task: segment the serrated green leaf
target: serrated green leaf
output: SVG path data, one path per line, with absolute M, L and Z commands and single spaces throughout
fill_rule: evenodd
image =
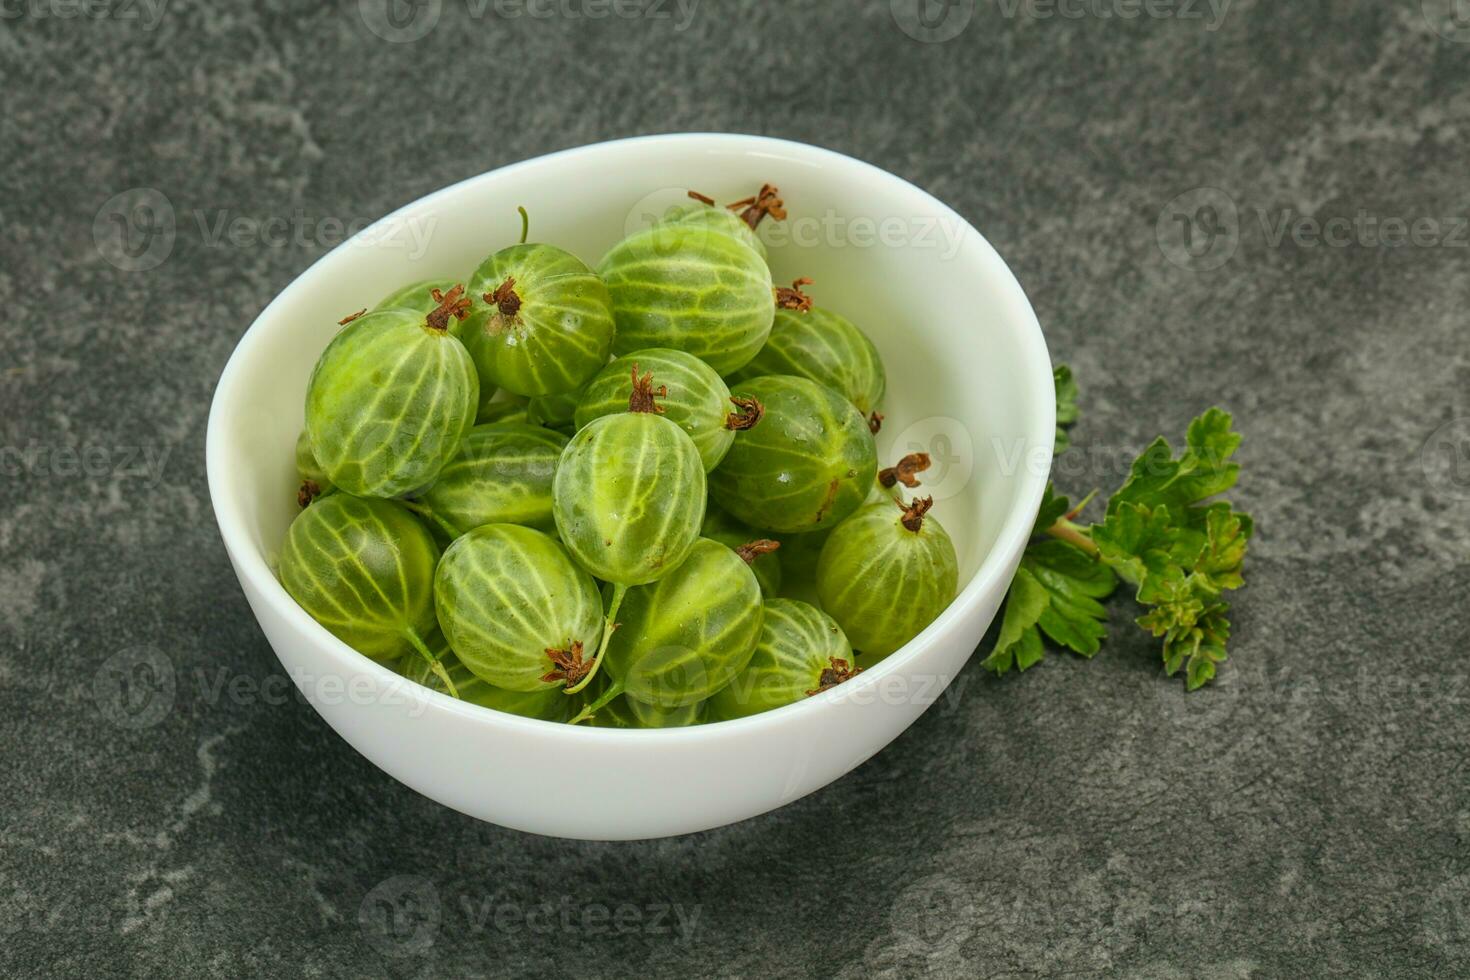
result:
M 1054 454 L 1060 454 L 1070 447 L 1070 435 L 1065 429 L 1076 423 L 1080 415 L 1077 403 L 1079 391 L 1070 369 L 1067 365 L 1058 365 L 1054 370 L 1054 382 L 1056 405 L 1056 431 L 1054 449 Z
M 1177 512 L 1230 489 L 1238 480 L 1239 466 L 1230 460 L 1241 443 L 1241 437 L 1231 429 L 1231 415 L 1215 407 L 1190 423 L 1185 451 L 1177 460 L 1167 440 L 1160 436 L 1133 464 L 1128 481 L 1109 501 L 1109 512 L 1128 504 L 1142 505 L 1151 509 L 1164 505 Z
M 1043 659 L 1042 632 L 1056 644 L 1089 658 L 1097 653 L 1105 633 L 1106 610 L 1098 600 L 1107 596 L 1116 588 L 1116 578 L 1111 570 L 1092 555 L 1068 543 L 1053 539 L 1034 541 L 1026 551 L 1008 597 L 1005 616 L 996 646 L 984 664 L 1000 675 L 1014 666 L 1022 670 Z
M 1042 534 L 1070 511 L 1071 505 L 1068 497 L 1055 495 L 1055 485 L 1049 482 L 1046 487 L 1035 524 L 1033 528 L 1033 537 Z
M 1136 585 L 1145 586 L 1151 576 L 1164 576 L 1170 567 L 1191 568 L 1197 563 L 1207 544 L 1204 534 L 1176 526 L 1173 516 L 1167 507 L 1148 508 L 1138 504 L 1125 504 L 1117 508 L 1110 507 L 1103 524 L 1092 527 L 1092 538 L 1105 560 L 1126 580 Z

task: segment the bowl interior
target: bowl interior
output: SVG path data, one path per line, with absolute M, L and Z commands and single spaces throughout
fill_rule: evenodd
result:
M 377 223 L 315 264 L 271 303 L 244 339 L 221 381 L 210 431 L 211 484 L 217 513 L 238 565 L 272 564 L 296 508 L 293 447 L 303 423 L 304 392 L 312 366 L 346 316 L 408 282 L 433 277 L 465 278 L 486 255 L 519 239 L 521 205 L 530 214 L 530 239 L 566 247 L 592 265 L 623 235 L 645 226 L 693 188 L 724 203 L 753 194 L 764 181 L 778 185 L 790 215 L 762 227 L 778 284 L 808 275 L 814 300 L 853 319 L 878 345 L 888 373 L 885 421 L 878 438 L 881 466 L 906 453 L 925 450 L 935 459 L 921 492 L 936 497 L 934 513 L 953 538 L 958 553 L 962 598 L 999 541 L 1028 532 L 1049 462 L 1053 411 L 1047 355 L 1032 310 L 1008 269 L 981 236 L 948 208 L 903 180 L 844 156 L 802 145 L 750 137 L 680 136 L 621 141 L 564 152 L 482 175 L 414 202 Z

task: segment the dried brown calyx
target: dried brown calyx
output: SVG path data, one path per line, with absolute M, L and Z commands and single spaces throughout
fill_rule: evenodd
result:
M 802 291 L 801 287 L 812 284 L 813 280 L 805 276 L 794 281 L 790 287 L 775 287 L 776 306 L 781 309 L 792 310 L 803 313 L 809 312 L 813 306 L 813 299 Z
M 914 533 L 919 533 L 922 529 L 924 518 L 932 507 L 934 502 L 932 497 L 917 498 L 907 505 L 897 502 L 903 513 L 901 520 L 902 525 L 908 530 Z
M 716 203 L 714 199 L 703 194 L 690 189 L 687 193 L 689 198 L 709 206 L 715 206 Z
M 806 692 L 807 696 L 813 696 L 844 682 L 861 673 L 862 669 L 849 664 L 845 659 L 837 658 L 829 658 L 829 667 L 823 669 L 819 677 L 819 686 Z
M 664 408 L 656 402 L 657 398 L 667 397 L 667 386 L 661 385 L 656 390 L 653 386 L 651 371 L 640 376 L 638 364 L 634 363 L 631 370 L 632 390 L 629 400 L 629 411 L 633 413 L 641 413 L 664 414 Z
M 764 183 L 757 195 L 729 204 L 727 209 L 738 212 L 740 216 L 752 230 L 756 229 L 764 218 L 768 215 L 777 220 L 783 220 L 788 216 L 777 187 Z
M 515 277 L 509 277 L 492 292 L 482 294 L 485 302 L 495 307 L 502 316 L 509 318 L 515 317 L 521 308 L 522 302 L 515 290 Z
M 548 648 L 544 651 L 553 664 L 553 669 L 541 677 L 542 681 L 549 683 L 564 681 L 569 687 L 579 682 L 591 671 L 593 664 L 583 659 L 584 645 L 579 641 L 571 641 L 566 649 Z
M 868 426 L 872 434 L 876 435 L 881 431 L 882 425 L 885 417 L 881 412 L 873 411 L 868 418 Z
M 344 326 L 366 314 L 367 310 L 368 309 L 364 308 L 360 310 L 340 319 L 337 324 Z
M 759 539 L 739 546 L 734 549 L 737 555 L 748 564 L 752 563 L 760 556 L 774 552 L 780 548 L 780 542 L 769 539 Z
M 302 481 L 298 489 L 297 502 L 302 509 L 307 507 L 323 493 L 319 484 L 312 480 L 307 479 Z
M 751 429 L 761 421 L 764 415 L 764 406 L 754 397 L 733 396 L 729 399 L 736 407 L 735 411 L 727 415 L 724 428 L 735 431 L 742 431 Z
M 883 487 L 892 488 L 897 482 L 911 489 L 918 487 L 920 482 L 915 475 L 928 469 L 931 464 L 931 457 L 926 453 L 914 453 L 904 457 L 893 467 L 883 469 L 878 472 L 878 480 Z
M 446 294 L 437 288 L 431 290 L 431 297 L 437 305 L 426 317 L 426 322 L 429 327 L 442 332 L 446 331 L 451 317 L 463 321 L 468 315 L 472 300 L 464 295 L 465 290 L 463 285 L 455 285 Z

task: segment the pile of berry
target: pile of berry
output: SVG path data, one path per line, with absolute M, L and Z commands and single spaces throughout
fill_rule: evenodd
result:
M 614 246 L 595 270 L 553 245 L 520 243 L 493 253 L 464 281 L 422 281 L 393 292 L 374 308 L 350 316 L 315 365 L 306 396 L 306 425 L 296 447 L 302 510 L 290 527 L 278 563 L 283 586 L 310 615 L 357 651 L 441 692 L 492 708 L 537 718 L 623 727 L 671 727 L 738 717 L 785 705 L 842 682 L 914 638 L 954 598 L 958 576 L 954 547 L 924 498 L 904 499 L 929 461 L 920 453 L 879 471 L 875 440 L 886 377 L 876 347 L 850 320 L 812 304 L 805 281 L 774 287 L 757 227 L 786 215 L 775 187 L 754 196 L 723 209 L 702 194 Z

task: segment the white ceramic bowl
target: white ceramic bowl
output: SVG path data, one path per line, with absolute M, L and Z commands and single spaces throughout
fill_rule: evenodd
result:
M 944 204 L 898 177 L 838 153 L 791 142 L 749 136 L 693 134 L 629 139 L 560 152 L 474 177 L 405 206 L 323 257 L 281 293 L 246 332 L 222 374 L 212 406 L 207 439 L 208 479 L 222 536 L 247 600 L 284 667 L 325 720 L 374 764 L 415 790 L 469 815 L 525 831 L 573 838 L 634 840 L 710 829 L 779 807 L 834 781 L 880 750 L 913 722 L 966 663 L 997 612 L 1034 520 L 1050 465 L 1055 411 L 1049 357 L 1035 314 L 1010 270 L 981 235 Z M 406 683 L 390 670 L 359 655 L 311 619 L 281 588 L 271 567 L 296 508 L 293 454 L 309 372 L 344 316 L 408 281 L 434 276 L 463 277 L 487 254 L 519 237 L 518 204 L 530 210 L 532 239 L 557 243 L 594 265 L 609 246 L 694 188 L 726 201 L 754 192 L 763 181 L 778 185 L 791 213 L 785 223 L 764 228 L 777 281 L 810 275 L 816 302 L 848 315 L 871 334 L 888 371 L 887 420 L 878 442 L 886 466 L 904 452 L 928 450 L 937 460 L 924 485 L 958 549 L 961 592 L 945 612 L 905 647 L 853 680 L 803 702 L 743 720 L 675 730 L 631 731 L 567 726 L 497 713 Z

